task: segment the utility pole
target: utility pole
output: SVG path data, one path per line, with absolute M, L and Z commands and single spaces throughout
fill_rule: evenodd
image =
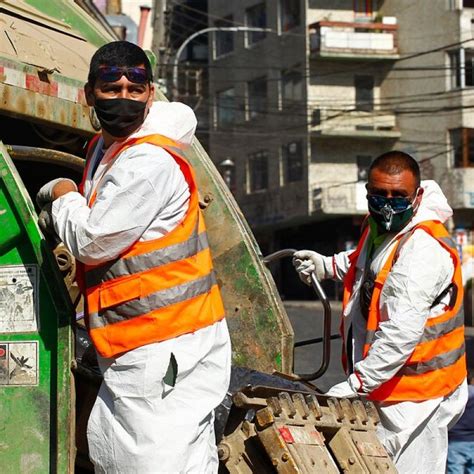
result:
M 167 39 L 166 11 L 167 5 L 167 0 L 155 0 L 154 5 L 153 32 L 152 51 L 157 55 L 157 65 L 156 78 L 164 78 L 166 74 L 166 63 L 169 57 L 169 47 Z

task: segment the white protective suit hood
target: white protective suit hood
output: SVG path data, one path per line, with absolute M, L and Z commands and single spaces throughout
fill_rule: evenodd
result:
M 172 102 L 158 101 L 153 103 L 145 120 L 140 129 L 131 136 L 138 137 L 154 134 L 159 134 L 171 139 L 185 146 L 189 146 L 192 142 L 197 124 L 197 120 L 193 110 L 188 106 L 179 102 Z
M 432 180 L 426 180 L 420 182 L 420 187 L 424 189 L 424 191 L 420 205 L 410 222 L 401 231 L 405 232 L 421 222 L 429 220 L 437 220 L 445 223 L 453 214 L 452 208 L 450 207 L 444 194 L 438 184 Z

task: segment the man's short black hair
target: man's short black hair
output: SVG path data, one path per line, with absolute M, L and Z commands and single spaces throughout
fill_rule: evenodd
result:
M 390 175 L 397 175 L 404 171 L 410 171 L 415 178 L 417 187 L 420 185 L 421 177 L 418 163 L 410 154 L 400 151 L 394 150 L 382 154 L 375 159 L 371 164 L 369 170 L 369 178 L 372 171 L 376 169 Z
M 147 77 L 150 84 L 153 80 L 153 75 L 151 65 L 143 49 L 136 45 L 127 41 L 115 41 L 104 45 L 97 50 L 91 58 L 88 78 L 88 82 L 91 87 L 95 87 L 94 86 L 99 74 L 99 70 L 100 66 L 109 66 L 132 67 L 144 64 L 147 73 Z

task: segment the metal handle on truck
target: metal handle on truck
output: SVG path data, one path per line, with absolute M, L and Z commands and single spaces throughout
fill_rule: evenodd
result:
M 313 289 L 316 293 L 321 301 L 324 309 L 323 328 L 323 336 L 322 340 L 323 344 L 323 354 L 321 364 L 318 370 L 312 373 L 306 374 L 296 374 L 295 380 L 308 381 L 312 381 L 322 376 L 326 371 L 328 367 L 330 358 L 331 337 L 331 309 L 329 301 L 320 283 L 312 272 L 311 277 L 311 284 Z M 292 257 L 296 251 L 295 249 L 283 249 L 263 257 L 263 263 L 267 264 L 279 259 L 287 257 Z M 319 342 L 318 339 L 314 339 L 306 341 L 301 341 L 295 344 L 295 347 L 306 345 L 317 342 Z

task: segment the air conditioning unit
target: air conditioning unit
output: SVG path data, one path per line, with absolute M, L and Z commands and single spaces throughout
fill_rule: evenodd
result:
M 383 17 L 382 18 L 382 22 L 383 24 L 392 25 L 396 25 L 397 23 L 397 18 L 392 16 L 385 16 Z

